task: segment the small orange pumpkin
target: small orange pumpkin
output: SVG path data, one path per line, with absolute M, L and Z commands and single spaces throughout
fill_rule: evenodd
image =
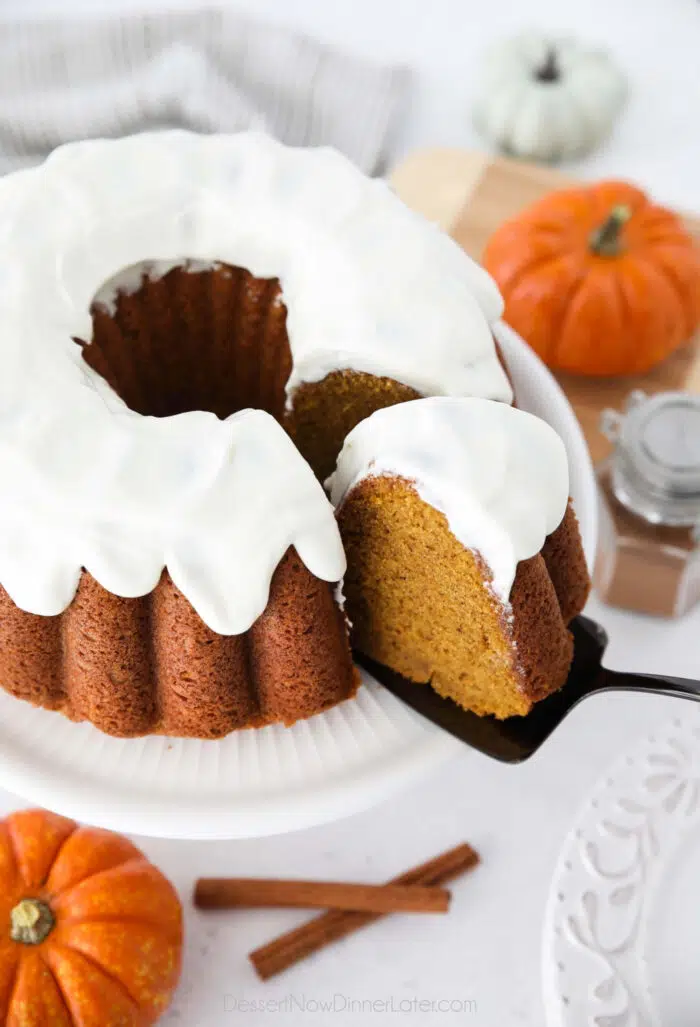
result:
M 646 372 L 689 339 L 700 323 L 700 251 L 673 212 L 652 204 L 640 190 L 626 183 L 612 181 L 590 186 L 554 192 L 499 228 L 486 246 L 483 262 L 500 287 L 505 300 L 505 320 L 523 336 L 549 367 L 589 375 L 616 375 Z
M 78 826 L 72 821 L 40 809 L 14 813 L 0 823 L 0 1023 L 13 1027 L 150 1027 L 167 1007 L 180 975 L 182 940 L 182 910 L 177 894 L 162 874 L 126 838 L 103 830 Z

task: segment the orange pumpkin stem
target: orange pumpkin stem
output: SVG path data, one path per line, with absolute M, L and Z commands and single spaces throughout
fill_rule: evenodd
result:
M 609 216 L 603 224 L 591 234 L 590 247 L 592 252 L 600 256 L 609 257 L 619 256 L 622 250 L 621 230 L 625 223 L 630 219 L 632 212 L 629 206 L 622 204 L 613 207 Z
M 24 898 L 10 912 L 11 927 L 10 934 L 13 941 L 23 944 L 34 945 L 42 943 L 48 936 L 55 924 L 55 919 L 52 911 L 48 904 L 39 899 L 31 898 Z

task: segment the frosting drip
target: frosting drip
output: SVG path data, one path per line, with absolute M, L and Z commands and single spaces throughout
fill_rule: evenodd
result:
M 224 635 L 247 630 L 266 605 L 271 575 L 289 544 L 318 578 L 336 582 L 344 572 L 344 558 L 331 508 L 316 480 L 280 427 L 264 413 L 247 411 L 223 421 L 203 411 L 157 420 L 131 412 L 103 379 L 86 364 L 74 339 L 90 339 L 92 300 L 109 305 L 114 288 L 138 287 L 145 260 L 152 275 L 187 262 L 192 270 L 222 262 L 244 267 L 259 278 L 278 278 L 282 285 L 293 366 L 286 393 L 292 402 L 295 387 L 344 367 L 390 376 L 427 394 L 477 394 L 508 401 L 511 390 L 495 355 L 489 324 L 501 314 L 501 299 L 491 279 L 447 237 L 408 210 L 383 183 L 368 180 L 337 152 L 286 148 L 265 135 L 200 136 L 183 132 L 158 132 L 116 140 L 79 143 L 59 148 L 43 165 L 0 179 L 0 338 L 4 371 L 0 380 L 0 581 L 17 605 L 30 612 L 51 615 L 62 612 L 72 600 L 83 567 L 115 595 L 136 596 L 150 592 L 165 566 L 205 623 Z
M 195 412 L 164 419 L 140 417 L 127 410 L 111 416 L 98 436 L 84 431 L 103 401 L 87 388 L 73 407 L 63 409 L 60 433 L 49 415 L 40 421 L 27 417 L 14 423 L 22 435 L 22 460 L 7 441 L 0 448 L 0 476 L 4 500 L 0 504 L 0 580 L 17 606 L 34 614 L 55 615 L 71 603 L 83 567 L 113 594 L 130 597 L 147 594 L 156 586 L 164 565 L 202 619 L 220 634 L 237 634 L 248 629 L 266 607 L 272 573 L 291 544 L 313 575 L 337 583 L 345 571 L 345 558 L 331 506 L 311 470 L 277 422 L 263 411 L 246 410 L 221 421 L 211 413 Z
M 354 486 L 368 476 L 391 475 L 410 480 L 423 500 L 446 515 L 451 532 L 467 548 L 478 552 L 491 571 L 493 590 L 502 602 L 507 603 L 518 563 L 539 553 L 546 537 L 560 524 L 567 507 L 569 483 L 567 458 L 562 440 L 548 424 L 531 414 L 506 405 L 476 398 L 462 399 L 436 397 L 412 401 L 375 412 L 348 435 L 335 471 L 326 484 L 337 507 Z

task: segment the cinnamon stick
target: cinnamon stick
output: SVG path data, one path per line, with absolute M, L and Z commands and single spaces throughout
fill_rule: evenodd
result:
M 284 934 L 249 954 L 249 958 L 259 977 L 265 980 L 281 972 L 326 946 L 380 919 L 381 913 L 340 911 L 332 910 L 314 918 L 303 925 Z M 475 867 L 479 861 L 479 855 L 467 844 L 462 844 L 402 874 L 387 883 L 392 885 L 427 886 L 441 885 Z
M 287 907 L 333 909 L 387 914 L 394 912 L 443 913 L 448 911 L 450 894 L 441 887 L 392 884 L 380 885 L 302 880 L 242 878 L 202 878 L 195 883 L 194 904 L 203 909 L 225 909 L 235 907 Z

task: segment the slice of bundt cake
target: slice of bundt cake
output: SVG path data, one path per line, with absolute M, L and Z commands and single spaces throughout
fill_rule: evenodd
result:
M 384 183 L 369 181 L 338 153 L 288 148 L 259 133 L 224 136 L 158 132 L 62 146 L 42 166 L 0 178 L 0 686 L 19 696 L 122 736 L 158 732 L 209 738 L 243 726 L 302 718 L 352 694 L 356 684 L 342 615 L 333 593 L 345 565 L 336 522 L 318 481 L 331 471 L 347 431 L 373 410 L 426 394 L 474 394 L 509 402 L 510 386 L 495 352 L 490 326 L 503 308 L 494 283 L 449 238 L 405 208 Z
M 574 513 L 569 503 L 567 457 L 561 440 L 544 421 L 512 407 L 480 399 L 421 399 L 374 413 L 348 435 L 330 485 L 348 561 L 344 587 L 353 643 L 361 652 L 416 682 L 429 682 L 439 692 L 474 712 L 503 718 L 527 713 L 533 704 L 565 683 L 573 651 L 567 623 L 583 607 L 588 591 L 588 575 Z

